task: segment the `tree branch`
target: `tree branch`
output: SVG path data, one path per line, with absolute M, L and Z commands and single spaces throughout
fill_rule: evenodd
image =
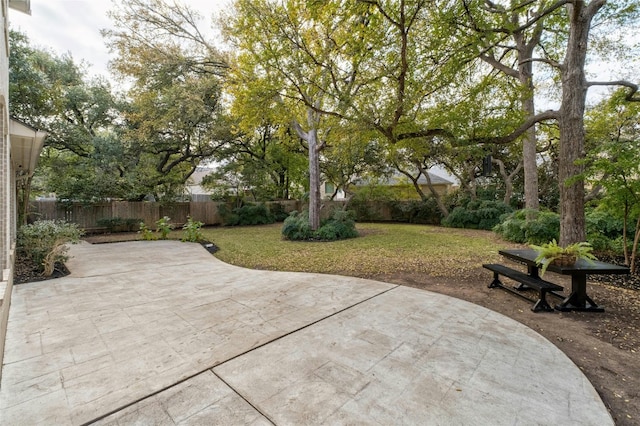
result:
M 431 138 L 437 136 L 442 136 L 454 141 L 455 144 L 460 146 L 478 144 L 497 144 L 499 145 L 511 143 L 524 134 L 529 128 L 538 123 L 549 120 L 558 120 L 558 112 L 553 110 L 548 110 L 530 117 L 511 133 L 505 136 L 491 137 L 475 137 L 462 142 L 456 139 L 453 133 L 445 129 L 430 129 L 414 132 L 403 133 L 396 136 L 395 142 L 407 139 L 418 138 Z
M 519 73 L 512 68 L 504 64 L 498 60 L 492 55 L 481 54 L 479 58 L 492 66 L 496 69 L 511 77 L 515 78 L 519 78 Z
M 628 81 L 622 80 L 617 81 L 603 82 L 587 82 L 587 87 L 596 86 L 622 86 L 626 87 L 630 89 L 626 95 L 625 100 L 631 102 L 640 102 L 640 95 L 636 97 L 636 95 L 639 89 L 639 86 Z
M 552 60 L 544 58 L 530 58 L 520 62 L 520 64 L 522 64 L 530 62 L 538 62 L 545 63 L 555 68 L 562 68 L 562 64 Z

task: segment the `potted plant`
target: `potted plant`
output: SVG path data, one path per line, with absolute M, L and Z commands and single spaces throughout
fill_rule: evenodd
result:
M 550 264 L 565 266 L 573 265 L 578 259 L 583 259 L 592 264 L 596 258 L 592 253 L 593 248 L 588 242 L 579 242 L 563 247 L 559 246 L 555 239 L 550 242 L 539 246 L 535 245 L 530 245 L 530 247 L 538 252 L 538 256 L 535 258 L 535 262 L 541 267 L 540 274 L 542 276 Z

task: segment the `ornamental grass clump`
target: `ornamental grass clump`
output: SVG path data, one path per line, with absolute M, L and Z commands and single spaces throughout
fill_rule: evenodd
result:
M 51 276 L 55 269 L 56 263 L 68 261 L 68 243 L 74 244 L 78 242 L 83 233 L 78 227 L 77 224 L 67 223 L 63 221 L 47 220 L 41 220 L 30 224 L 22 226 L 18 231 L 17 240 L 17 248 L 21 255 L 29 259 L 39 267 L 39 271 L 45 276 Z

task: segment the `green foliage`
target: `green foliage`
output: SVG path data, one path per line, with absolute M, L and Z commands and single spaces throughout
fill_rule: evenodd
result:
M 297 139 L 285 131 L 290 126 L 268 123 L 265 118 L 256 129 L 243 129 L 222 149 L 220 156 L 226 160 L 203 179 L 201 185 L 211 191 L 213 200 L 231 201 L 239 194 L 244 194 L 247 188 L 255 201 L 264 201 L 286 199 L 296 195 L 297 189 L 301 188 L 307 177 L 307 162 L 305 153 Z M 242 125 L 242 122 L 233 125 Z
M 459 228 L 482 229 L 491 230 L 500 222 L 500 218 L 503 214 L 511 212 L 512 208 L 500 201 L 486 200 L 476 200 L 468 202 L 465 206 L 458 206 L 441 222 L 445 226 Z
M 286 213 L 285 208 L 282 204 L 278 203 L 272 203 L 270 204 L 269 205 L 269 211 L 270 213 L 273 217 L 276 222 L 282 222 L 288 217 L 288 213 Z
M 538 252 L 535 262 L 541 267 L 540 274 L 542 277 L 550 264 L 565 258 L 569 264 L 575 263 L 576 260 L 582 259 L 592 263 L 596 258 L 592 253 L 593 248 L 588 242 L 580 242 L 569 245 L 564 248 L 558 245 L 557 241 L 554 238 L 552 241 L 541 245 L 530 245 L 530 247 Z
M 551 212 L 523 209 L 502 216 L 499 223 L 492 230 L 498 234 L 505 240 L 520 243 L 540 244 L 558 238 L 560 222 L 558 214 Z
M 314 234 L 310 227 L 308 216 L 307 212 L 302 212 L 292 211 L 286 219 L 285 219 L 282 230 L 282 235 L 285 239 L 294 241 L 307 240 L 311 239 Z
M 182 228 L 184 232 L 183 238 L 181 240 L 184 242 L 199 242 L 204 240 L 203 233 L 202 235 L 201 229 L 203 225 L 203 222 L 195 221 L 189 216 L 187 221 Z
M 317 238 L 321 240 L 328 241 L 340 240 L 357 237 L 358 233 L 355 227 L 354 213 L 349 211 L 338 210 L 333 212 L 330 218 L 324 221 L 316 233 Z
M 229 210 L 228 206 L 224 205 L 220 206 L 219 212 L 223 220 L 224 225 L 229 226 L 238 226 L 257 225 L 275 223 L 275 217 L 267 208 L 265 204 L 244 204 L 246 205 Z
M 599 250 L 623 250 L 630 259 L 630 264 L 634 264 L 638 249 L 631 249 L 631 255 L 624 247 L 622 231 L 625 222 L 629 233 L 630 240 L 634 240 L 640 229 L 636 220 L 640 211 L 640 129 L 637 125 L 640 119 L 640 103 L 626 101 L 626 90 L 618 90 L 591 110 L 587 116 L 586 123 L 588 156 L 587 161 L 587 179 L 595 186 L 599 186 L 604 189 L 602 197 L 599 201 L 599 208 L 587 214 L 587 239 Z M 621 218 L 620 222 L 616 222 L 615 218 Z
M 53 273 L 56 262 L 63 262 L 68 259 L 67 252 L 68 250 L 67 243 L 77 243 L 82 235 L 82 232 L 76 224 L 67 223 L 63 221 L 44 220 L 20 227 L 17 238 L 17 248 L 23 256 L 29 258 L 36 264 L 42 267 L 41 271 L 45 276 L 49 276 Z
M 616 238 L 622 234 L 624 224 L 622 219 L 613 215 L 612 212 L 607 211 L 604 209 L 591 209 L 586 212 L 586 218 L 587 232 L 591 234 L 599 233 L 608 238 Z
M 247 204 L 234 210 L 239 217 L 239 221 L 238 225 L 258 225 L 274 223 L 276 220 L 264 204 L 259 204 L 255 205 L 251 204 Z
M 300 213 L 296 211 L 292 212 L 284 222 L 282 230 L 282 234 L 285 239 L 295 241 L 314 240 L 331 241 L 340 240 L 357 237 L 358 233 L 355 227 L 354 213 L 350 211 L 335 210 L 329 219 L 324 220 L 318 230 L 314 232 L 310 228 L 307 211 Z
M 102 218 L 97 220 L 97 226 L 107 228 L 107 232 L 130 232 L 134 230 L 139 224 L 141 219 L 133 218 L 126 218 L 115 217 L 111 218 Z
M 114 187 L 122 191 L 118 198 L 141 199 L 148 194 L 153 194 L 156 200 L 170 200 L 178 198 L 183 192 L 186 181 L 200 162 L 212 159 L 226 142 L 232 139 L 231 130 L 232 124 L 229 120 L 222 101 L 221 69 L 227 67 L 223 58 L 197 28 L 197 14 L 184 5 L 169 5 L 164 1 L 131 0 L 125 5 L 115 5 L 109 13 L 115 26 L 103 32 L 115 54 L 112 69 L 121 77 L 130 81 L 126 104 L 117 118 L 109 123 L 114 130 L 121 156 L 110 155 L 114 151 L 100 145 L 100 165 L 110 168 L 98 182 L 116 181 Z
M 223 224 L 227 226 L 233 226 L 238 225 L 240 219 L 238 215 L 233 211 L 236 209 L 232 209 L 226 204 L 219 204 L 218 207 L 218 213 L 220 214 Z
M 597 252 L 606 252 L 623 253 L 623 239 L 624 221 L 610 212 L 603 208 L 587 210 L 586 215 L 587 240 Z M 633 232 L 629 231 L 629 241 L 633 241 Z
M 559 214 L 546 211 L 535 211 L 523 209 L 501 217 L 501 222 L 492 229 L 505 240 L 518 243 L 541 244 L 559 238 Z M 587 240 L 594 250 L 598 252 L 613 252 L 622 253 L 622 245 L 623 221 L 604 209 L 603 208 L 587 210 L 586 214 Z
M 147 241 L 156 240 L 157 240 L 157 237 L 153 231 L 146 226 L 144 222 L 140 222 L 139 227 L 139 232 L 141 235 L 143 240 Z
M 170 223 L 170 219 L 171 220 L 168 216 L 165 216 L 157 221 L 156 222 L 156 229 L 160 234 L 160 240 L 164 240 L 168 239 L 168 235 L 174 227 L 174 225 Z
M 357 188 L 354 195 L 349 202 L 349 209 L 355 212 L 355 214 L 359 221 L 375 221 L 382 220 L 383 216 L 378 211 L 379 205 L 396 200 L 395 194 L 388 186 L 382 185 L 367 185 Z
M 439 225 L 441 223 L 443 216 L 434 198 L 433 197 L 429 197 L 424 200 L 398 201 L 389 202 L 389 206 L 391 211 L 392 220 L 398 222 Z

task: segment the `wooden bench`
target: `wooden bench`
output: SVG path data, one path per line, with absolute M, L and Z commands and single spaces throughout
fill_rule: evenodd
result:
M 559 297 L 562 297 L 552 292 L 557 291 L 563 291 L 563 287 L 555 284 L 510 268 L 500 264 L 483 264 L 483 267 L 492 271 L 494 275 L 493 281 L 487 286 L 490 288 L 500 287 L 534 303 L 531 310 L 537 312 L 542 310 L 547 311 L 553 311 L 553 309 L 548 303 L 546 299 L 547 293 L 551 293 Z M 500 274 L 522 284 L 521 286 L 515 287 L 510 287 L 503 284 L 499 279 Z M 538 290 L 538 299 L 535 300 L 525 296 L 521 291 L 528 288 L 532 288 Z

